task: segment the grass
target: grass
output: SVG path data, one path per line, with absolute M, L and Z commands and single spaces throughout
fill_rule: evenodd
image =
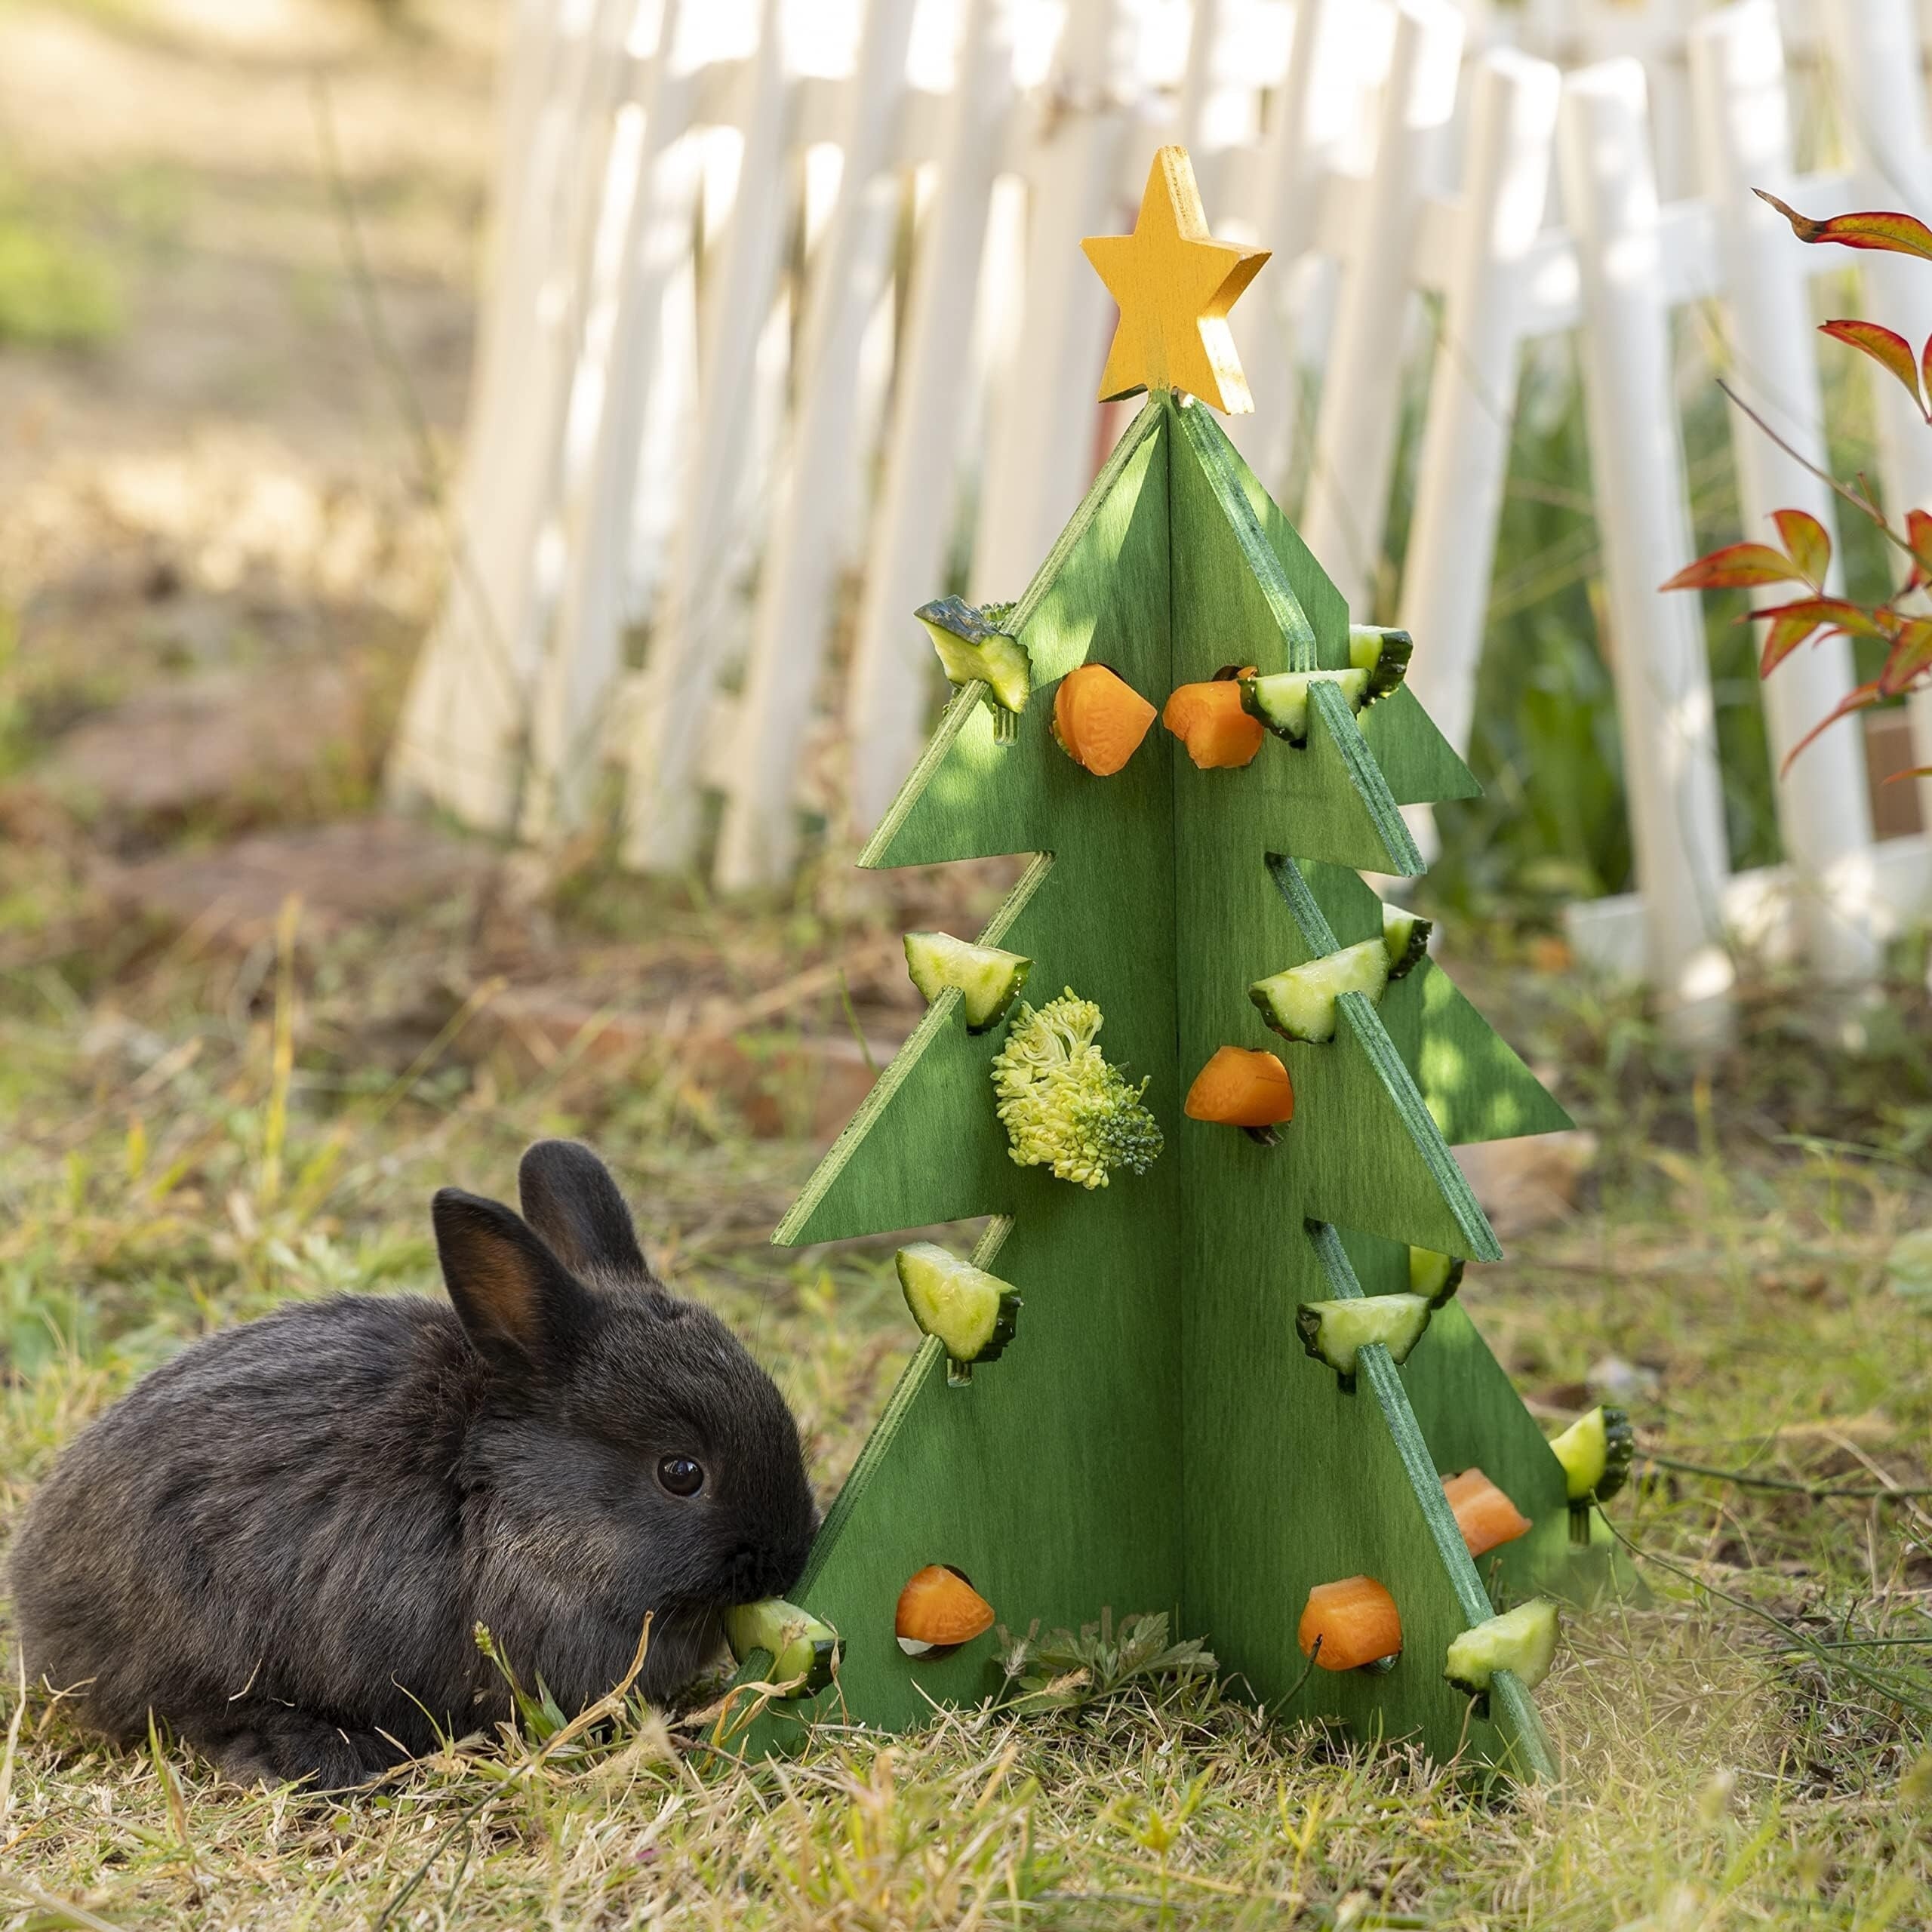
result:
M 958 1713 L 894 1742 L 830 1729 L 793 1765 L 721 1761 L 686 1715 L 629 1706 L 595 1733 L 461 1740 L 414 1777 L 347 1801 L 239 1792 L 168 1739 L 127 1752 L 90 1740 L 38 1691 L 0 1695 L 0 1926 L 920 1925 L 1913 1926 L 1932 1883 L 1932 1674 L 1910 1639 L 1932 1635 L 1932 1512 L 1921 1500 L 1821 1499 L 1657 1469 L 1614 1517 L 1646 1552 L 1654 1603 L 1577 1615 L 1544 1700 L 1566 1762 L 1562 1791 L 1487 1796 L 1404 1750 L 1264 1722 L 1232 1684 L 1197 1675 L 1143 1680 L 1060 1713 Z M 411 977 L 450 971 L 482 930 L 471 906 L 389 934 L 225 954 L 155 933 L 107 934 L 82 903 L 0 973 L 0 1104 L 14 1126 L 0 1155 L 0 1508 L 10 1523 L 64 1439 L 183 1339 L 297 1295 L 432 1284 L 426 1197 L 445 1180 L 501 1190 L 532 1134 L 580 1131 L 608 1152 L 682 1287 L 718 1306 L 781 1374 L 826 1489 L 843 1475 L 908 1350 L 884 1245 L 776 1255 L 764 1236 L 812 1155 L 801 1140 L 758 1140 L 648 1043 L 623 1057 L 566 1054 L 534 1076 L 445 1008 L 401 1028 Z M 1658 1379 L 1638 1408 L 1647 1447 L 1696 1462 L 1829 1487 L 1932 1481 L 1932 1311 L 1886 1268 L 1898 1238 L 1931 1220 L 1932 1051 L 1905 997 L 1857 1054 L 1791 989 L 1754 1000 L 1745 1049 L 1702 1078 L 1673 1062 L 1633 1008 L 1546 986 L 1531 992 L 1506 954 L 1464 973 L 1478 997 L 1513 1001 L 1518 1030 L 1601 1141 L 1584 1213 L 1520 1243 L 1468 1291 L 1491 1343 L 1552 1420 L 1581 1406 L 1592 1366 L 1611 1355 Z M 551 901 L 562 957 L 627 949 L 642 976 L 681 946 L 740 961 L 740 998 L 771 960 L 852 951 L 897 916 L 886 906 L 831 920 L 809 904 L 737 915 L 581 868 Z M 30 900 L 41 860 L 0 846 L 0 875 Z M 843 1024 L 835 992 L 814 1023 Z
M 38 347 L 87 347 L 112 337 L 122 326 L 122 306 L 118 279 L 100 254 L 75 242 L 68 234 L 0 202 L 0 341 Z

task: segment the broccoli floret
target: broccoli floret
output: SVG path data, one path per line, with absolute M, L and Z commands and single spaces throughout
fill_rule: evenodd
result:
M 998 1116 L 1009 1134 L 1011 1158 L 1020 1165 L 1048 1164 L 1055 1177 L 1092 1189 L 1107 1186 L 1112 1168 L 1143 1174 L 1163 1149 L 1162 1131 L 1143 1102 L 1147 1079 L 1134 1086 L 1104 1059 L 1094 1041 L 1103 1022 L 1100 1008 L 1068 989 L 1039 1010 L 1023 1001 L 1011 1023 L 1005 1045 L 992 1063 Z

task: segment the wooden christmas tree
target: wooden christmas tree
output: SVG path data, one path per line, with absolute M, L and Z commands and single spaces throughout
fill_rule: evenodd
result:
M 935 1564 L 957 1569 L 1014 1632 L 1160 1609 L 1285 1718 L 1318 1716 L 1541 1776 L 1550 1755 L 1530 1694 L 1506 1671 L 1476 1706 L 1444 1678 L 1447 1647 L 1503 1602 L 1562 1587 L 1571 1558 L 1564 1473 L 1457 1300 L 1439 1306 L 1400 1367 L 1384 1346 L 1364 1346 L 1349 1376 L 1304 1349 L 1300 1307 L 1409 1290 L 1412 1248 L 1483 1262 L 1500 1253 L 1450 1145 L 1564 1127 L 1567 1117 L 1418 945 L 1400 975 L 1334 998 L 1331 1039 L 1284 1040 L 1250 997 L 1252 983 L 1385 938 L 1383 906 L 1358 872 L 1416 875 L 1423 866 L 1398 807 L 1473 795 L 1472 777 L 1402 685 L 1358 709 L 1364 680 L 1330 675 L 1280 686 L 1304 700 L 1299 739 L 1269 734 L 1246 764 L 1201 770 L 1176 732 L 1155 726 L 1110 776 L 1084 768 L 1056 740 L 1057 685 L 1078 666 L 1103 664 L 1153 706 L 1220 672 L 1344 672 L 1361 656 L 1341 598 L 1202 404 L 1248 406 L 1223 318 L 1263 257 L 1208 238 L 1185 153 L 1157 156 L 1134 235 L 1087 245 L 1122 310 L 1102 393 L 1151 393 L 1017 605 L 991 621 L 1024 647 L 1032 692 L 1017 717 L 977 681 L 961 688 L 861 864 L 888 867 L 997 854 L 1038 855 L 980 940 L 1030 958 L 1029 1001 L 1072 989 L 1105 1015 L 1098 1045 L 1144 1090 L 1165 1145 L 1151 1165 L 1090 1188 L 1016 1162 L 991 1078 L 1007 1029 L 969 1032 L 957 991 L 938 996 L 777 1232 L 789 1244 L 992 1217 L 971 1256 L 1024 1297 L 1014 1339 L 959 1386 L 937 1336 L 924 1340 L 826 1519 L 797 1598 L 842 1638 L 836 1686 L 767 1712 L 766 1740 L 817 1715 L 900 1729 L 999 1687 L 995 1633 L 915 1658 L 895 1641 L 895 1607 L 909 1577 Z M 1399 1611 L 1402 1648 L 1392 1667 L 1309 1670 L 1297 1629 L 1312 1588 L 1360 1575 L 1384 1586 Z M 1182 1113 L 1196 1074 L 1223 1048 L 1275 1054 L 1292 1081 L 1294 1115 L 1268 1136 Z M 1445 1499 L 1441 1478 L 1478 1465 L 1531 1524 L 1477 1565 Z

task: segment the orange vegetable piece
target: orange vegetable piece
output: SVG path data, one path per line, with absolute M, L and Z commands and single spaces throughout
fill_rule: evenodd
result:
M 1281 1060 L 1272 1052 L 1225 1046 L 1219 1048 L 1194 1079 L 1186 1098 L 1183 1110 L 1189 1118 L 1247 1128 L 1263 1128 L 1287 1121 L 1294 1118 L 1294 1097 L 1291 1078 Z
M 1239 768 L 1252 761 L 1266 735 L 1260 721 L 1242 709 L 1238 680 L 1227 678 L 1180 685 L 1172 693 L 1161 715 L 1164 724 L 1184 742 L 1192 762 L 1200 769 Z M 1241 669 L 1239 678 L 1256 675 L 1254 666 Z
M 895 1626 L 897 1637 L 937 1646 L 958 1645 L 978 1636 L 992 1626 L 995 1612 L 963 1578 L 945 1566 L 934 1564 L 920 1570 L 907 1583 L 898 1598 Z
M 1073 760 L 1094 775 L 1109 776 L 1123 768 L 1138 748 L 1157 715 L 1154 706 L 1110 669 L 1100 663 L 1081 664 L 1062 679 L 1056 693 L 1053 715 L 1054 733 L 1058 743 Z
M 1298 1627 L 1298 1641 L 1304 1655 L 1314 1651 L 1318 1638 L 1321 1645 L 1316 1661 L 1321 1668 L 1337 1671 L 1352 1669 L 1398 1654 L 1403 1645 L 1401 1623 L 1394 1600 L 1384 1586 L 1371 1577 L 1360 1575 L 1311 1588 Z
M 1472 1558 L 1527 1534 L 1532 1526 L 1504 1492 L 1478 1469 L 1472 1467 L 1452 1478 L 1444 1478 L 1444 1490 Z

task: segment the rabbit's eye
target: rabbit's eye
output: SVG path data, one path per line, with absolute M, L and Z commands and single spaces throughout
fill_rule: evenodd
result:
M 685 1455 L 670 1454 L 662 1457 L 657 1466 L 657 1478 L 661 1486 L 671 1494 L 683 1498 L 694 1495 L 702 1488 L 705 1478 L 705 1471 L 697 1462 Z

